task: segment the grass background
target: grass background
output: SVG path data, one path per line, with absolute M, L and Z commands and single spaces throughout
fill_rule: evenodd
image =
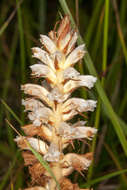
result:
M 0 13 L 0 84 L 0 96 L 1 100 L 0 109 L 0 169 L 0 190 L 5 189 L 17 190 L 21 187 L 25 187 L 29 181 L 29 176 L 26 168 L 24 168 L 22 158 L 13 139 L 17 135 L 4 119 L 8 119 L 11 124 L 19 131 L 21 125 L 28 123 L 26 116 L 24 116 L 21 101 L 22 96 L 20 89 L 20 85 L 24 83 L 33 81 L 30 77 L 29 65 L 35 63 L 31 58 L 31 48 L 35 46 L 39 46 L 39 33 L 47 34 L 53 27 L 56 21 L 60 19 L 61 15 L 69 14 L 73 27 L 79 29 L 79 36 L 78 43 L 86 43 L 87 53 L 83 61 L 76 66 L 81 73 L 88 74 L 88 73 L 98 77 L 96 85 L 92 91 L 85 91 L 84 88 L 78 90 L 77 95 L 84 98 L 91 97 L 98 100 L 98 105 L 95 113 L 88 115 L 88 124 L 98 128 L 98 134 L 90 144 L 90 148 L 95 154 L 95 158 L 93 164 L 89 169 L 88 173 L 85 172 L 83 177 L 76 173 L 71 174 L 71 178 L 74 183 L 78 182 L 81 187 L 93 187 L 98 190 L 127 190 L 127 178 L 126 174 L 127 170 L 127 120 L 127 52 L 126 44 L 127 40 L 127 12 L 126 14 L 127 5 L 126 0 L 76 0 L 58 0 L 39 0 L 35 1 L 29 0 L 26 1 L 22 0 L 10 1 L 1 0 Z M 76 150 L 80 149 L 79 153 L 83 153 L 88 149 L 87 145 L 76 143 Z

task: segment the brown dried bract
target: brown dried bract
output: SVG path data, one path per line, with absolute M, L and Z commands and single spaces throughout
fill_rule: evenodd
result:
M 37 161 L 38 163 L 38 161 L 34 155 L 29 151 L 25 151 L 21 153 L 23 154 L 22 155 L 24 159 L 25 164 L 24 162 L 25 167 L 26 166 L 35 164 Z
M 45 176 L 45 168 L 38 162 L 37 164 L 36 162 L 33 166 L 29 166 L 29 172 L 31 175 L 32 181 L 32 185 L 35 184 L 43 186 L 45 186 L 48 181 L 50 178 L 47 176 Z
M 31 136 L 29 137 L 38 136 L 42 139 L 46 139 L 44 140 L 50 141 L 51 140 L 51 136 L 50 138 L 49 133 L 47 136 L 47 129 L 49 131 L 47 127 L 42 125 L 38 127 L 37 127 L 32 124 L 28 124 L 30 125 L 26 125 L 22 127 L 22 128 L 26 135 Z
M 60 181 L 60 184 L 61 190 L 74 190 L 74 184 L 72 184 L 70 180 L 66 178 L 62 178 Z
M 79 187 L 77 184 L 72 184 L 71 181 L 68 179 L 67 178 L 63 178 L 60 180 L 60 188 L 61 188 L 61 190 L 90 190 L 90 189 L 81 189 Z M 92 189 L 91 189 L 92 190 Z
M 62 20 L 58 29 L 57 33 L 58 37 L 57 35 L 58 39 L 58 40 L 62 40 L 69 31 L 70 29 L 70 20 L 68 15 L 66 15 L 63 20 Z

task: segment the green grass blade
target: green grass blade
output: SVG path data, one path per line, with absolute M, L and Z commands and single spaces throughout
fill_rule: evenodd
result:
M 96 3 L 96 8 L 95 6 L 94 11 L 91 18 L 90 23 L 86 32 L 84 38 L 86 42 L 87 46 L 89 46 L 91 40 L 94 30 L 94 29 L 96 25 L 98 20 L 99 12 L 101 8 L 103 1 L 104 0 L 98 0 Z
M 111 147 L 110 149 L 110 145 L 109 147 L 108 144 L 104 143 L 104 146 L 106 150 L 115 164 L 117 168 L 117 169 L 121 171 L 122 169 L 120 162 L 118 158 L 118 154 L 117 156 L 113 151 Z M 126 186 L 127 188 L 127 179 L 125 174 L 121 174 L 122 180 L 123 182 Z
M 127 65 L 127 49 L 123 34 L 120 23 L 119 12 L 118 13 L 118 8 L 116 0 L 112 0 L 112 2 L 115 14 L 116 21 L 117 31 L 118 29 L 118 34 L 121 44 L 123 51 L 123 53 L 125 58 L 125 62 Z
M 15 153 L 15 146 L 16 148 L 14 140 L 12 139 L 14 139 L 14 135 L 13 132 L 14 132 L 12 128 L 10 128 L 10 127 L 7 123 L 7 137 L 11 150 L 13 150 Z M 10 120 L 11 118 L 10 117 L 10 113 L 7 112 L 6 115 L 7 115 L 7 119 Z
M 47 4 L 46 0 L 39 0 L 39 13 L 38 17 L 39 23 L 39 32 L 41 33 L 45 33 L 46 19 L 46 8 Z
M 16 120 L 20 125 L 24 125 L 23 124 L 22 122 L 19 118 L 14 112 L 6 103 L 4 100 L 1 100 L 2 103 L 9 112 Z
M 104 176 L 94 179 L 90 181 L 81 187 L 83 188 L 88 187 L 95 184 L 103 181 L 117 176 L 127 172 L 127 169 L 123 169 L 123 170 L 115 172 L 113 172 Z
M 107 67 L 107 56 L 108 42 L 108 27 L 109 13 L 109 0 L 105 0 L 105 9 L 104 24 L 104 30 L 103 45 L 103 58 L 102 67 L 102 71 L 105 72 Z M 104 78 L 102 78 L 102 86 L 104 86 Z
M 91 52 L 93 60 L 95 60 L 98 54 L 97 53 L 97 52 L 99 48 L 101 38 L 102 32 L 102 28 L 104 16 L 104 7 L 103 7 L 101 12 L 100 17 L 98 22 L 96 34 L 93 40 L 94 40 L 92 44 L 92 48 L 91 46 L 92 50 Z
M 99 95 L 100 98 L 104 106 L 106 113 L 108 117 L 111 121 L 113 125 L 115 131 L 120 141 L 122 147 L 124 151 L 126 156 L 127 156 L 127 141 L 125 137 L 124 133 L 121 127 L 118 119 L 116 114 L 113 109 L 108 98 L 107 97 L 99 79 L 98 80 L 95 86 Z M 97 76 L 97 73 L 92 61 L 88 52 L 88 50 L 85 56 L 84 55 L 84 60 L 86 64 L 86 66 L 88 70 L 91 75 Z M 65 0 L 59 0 L 60 3 L 62 8 L 63 8 L 64 12 L 69 15 L 73 26 L 76 28 L 76 26 L 72 16 L 69 10 Z M 79 37 L 78 41 L 80 44 L 85 42 L 81 38 L 80 34 Z
M 103 45 L 103 56 L 102 67 L 102 71 L 105 72 L 107 67 L 107 56 L 108 40 L 108 28 L 109 12 L 109 0 L 106 0 L 105 3 L 105 9 L 104 24 L 104 30 Z M 100 96 L 98 100 L 98 105 L 96 113 L 95 122 L 95 128 L 98 129 L 99 127 L 101 112 L 101 105 Z M 93 173 L 94 161 L 93 162 L 89 169 L 88 174 L 88 179 L 89 181 L 92 177 Z M 97 135 L 95 135 L 95 136 L 92 143 L 92 147 L 91 151 L 94 152 L 95 152 L 96 143 L 97 137 Z M 101 83 L 102 83 L 102 87 L 104 87 L 105 78 L 102 78 Z

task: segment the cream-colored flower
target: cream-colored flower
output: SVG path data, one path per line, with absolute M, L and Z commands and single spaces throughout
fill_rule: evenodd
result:
M 55 44 L 48 36 L 44 35 L 40 35 L 40 40 L 42 44 L 48 53 L 49 52 L 51 54 L 55 53 L 57 50 L 57 48 Z
M 54 71 L 55 71 L 54 64 L 53 60 L 51 59 L 49 54 L 45 51 L 40 48 L 36 47 L 34 47 L 33 49 L 32 47 L 33 57 L 38 59 L 43 63 L 48 66 Z
M 27 137 L 17 136 L 15 139 L 15 140 L 20 148 L 24 150 L 30 150 L 30 149 L 27 143 L 28 142 L 31 146 L 33 148 L 38 152 L 42 154 L 46 154 L 48 150 L 48 146 L 44 141 L 31 137 Z
M 69 80 L 66 84 L 65 82 L 64 89 L 64 93 L 68 93 L 74 91 L 76 88 L 84 86 L 85 87 L 89 88 L 89 89 L 93 87 L 94 83 L 96 82 L 96 78 L 90 75 L 84 75 L 86 76 L 82 75 L 78 75 L 80 76 L 76 76 L 78 77 L 73 80 Z
M 56 145 L 53 143 L 52 142 L 48 150 L 48 152 L 44 155 L 44 159 L 50 162 L 58 162 L 59 160 L 59 158 L 61 154 L 59 150 L 58 149 L 57 145 Z
M 54 105 L 53 104 L 53 102 L 51 102 L 48 98 L 49 93 L 48 90 L 47 90 L 43 87 L 39 85 L 35 84 L 26 84 L 21 86 L 21 90 L 24 90 L 24 93 L 35 97 L 38 98 L 46 103 L 50 106 Z
M 63 112 L 62 111 L 63 115 L 63 120 L 65 121 L 69 120 L 75 115 L 82 112 L 94 111 L 94 109 L 96 106 L 96 101 L 92 100 L 86 100 L 79 98 L 71 98 L 69 99 L 64 103 L 62 107 L 63 109 L 62 108 Z
M 92 156 L 90 152 L 88 157 L 88 153 L 85 155 L 80 155 L 73 153 L 69 153 L 67 154 L 66 154 L 61 162 L 63 168 L 69 168 L 69 171 L 72 171 L 72 168 L 78 170 L 78 171 L 87 170 L 90 165 L 92 161 Z
M 85 53 L 84 49 L 84 45 L 85 44 L 81 45 L 74 49 L 69 55 L 66 60 L 64 64 L 64 69 L 65 69 L 72 66 L 81 59 L 82 59 Z
M 95 128 L 84 126 L 85 127 L 81 126 L 74 127 L 74 125 L 70 125 L 64 122 L 59 126 L 59 134 L 66 139 L 78 139 L 85 138 L 91 140 L 94 135 L 96 134 L 97 130 Z

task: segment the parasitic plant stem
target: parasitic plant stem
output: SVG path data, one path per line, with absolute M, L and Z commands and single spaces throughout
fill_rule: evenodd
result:
M 64 149 L 68 147 L 69 144 L 73 144 L 74 140 L 86 139 L 91 140 L 96 133 L 98 131 L 94 128 L 87 126 L 85 121 L 79 120 L 75 124 L 73 120 L 75 115 L 82 114 L 82 112 L 94 111 L 97 102 L 93 100 L 87 100 L 76 97 L 71 97 L 72 92 L 80 87 L 91 89 L 96 81 L 96 77 L 89 75 L 82 75 L 73 67 L 77 62 L 82 59 L 85 53 L 84 48 L 84 44 L 77 47 L 75 47 L 78 36 L 76 31 L 71 28 L 69 16 L 65 16 L 60 23 L 56 30 L 51 31 L 48 36 L 44 35 L 40 35 L 41 48 L 37 47 L 32 48 L 33 57 L 37 59 L 38 63 L 31 66 L 30 67 L 32 71 L 32 76 L 41 79 L 40 84 L 25 84 L 20 87 L 28 97 L 24 100 L 21 100 L 26 112 L 28 112 L 28 117 L 31 123 L 22 127 L 22 130 L 25 132 L 26 136 L 17 136 L 15 140 L 20 148 L 24 151 L 22 153 L 26 167 L 27 165 L 31 176 L 31 186 L 25 190 L 57 190 L 56 182 L 44 167 L 39 162 L 31 151 L 25 140 L 31 145 L 31 147 L 41 154 L 44 160 L 48 162 L 53 173 L 57 181 L 59 182 L 61 190 L 81 190 L 77 184 L 72 184 L 70 180 L 67 177 L 75 170 L 81 174 L 83 171 L 88 169 L 92 161 L 92 154 L 91 152 L 84 154 L 69 153 L 64 154 Z

